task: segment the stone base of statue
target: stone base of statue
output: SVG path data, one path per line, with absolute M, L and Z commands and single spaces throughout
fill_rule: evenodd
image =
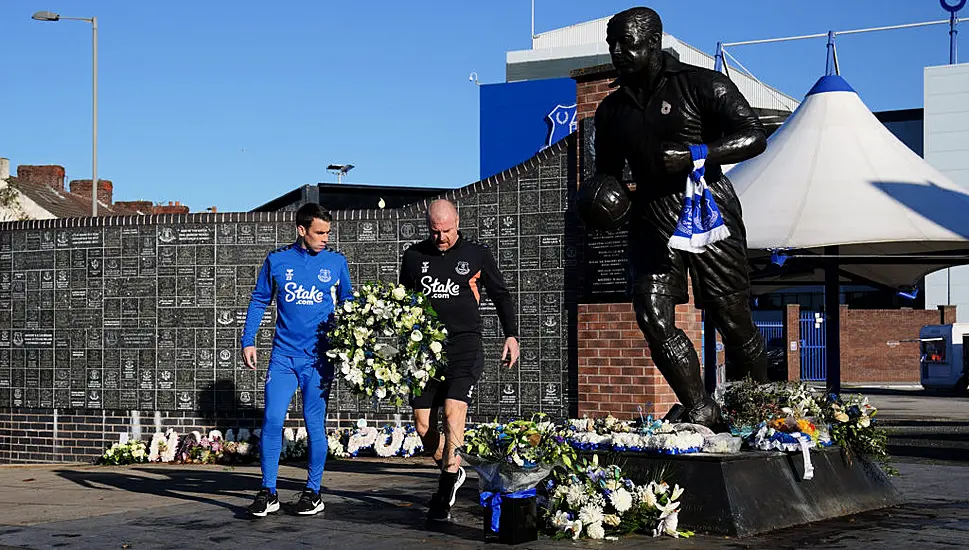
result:
M 696 454 L 668 455 L 633 453 L 597 452 L 600 464 L 616 464 L 622 467 L 627 476 L 638 484 L 653 480 L 657 472 L 663 472 L 662 479 L 672 486 L 675 482 L 685 489 L 679 516 L 679 528 L 702 533 L 744 537 L 784 528 L 902 504 L 902 496 L 877 465 L 857 459 L 847 462 L 838 446 L 810 451 L 814 478 L 804 479 L 804 462 L 801 453 L 765 452 L 744 452 L 733 455 Z

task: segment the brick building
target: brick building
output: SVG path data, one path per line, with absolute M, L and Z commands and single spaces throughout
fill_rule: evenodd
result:
M 0 221 L 78 217 L 90 217 L 92 202 L 92 179 L 67 180 L 64 167 L 57 165 L 21 165 L 17 167 L 16 176 L 11 176 L 9 159 L 0 158 Z M 164 214 L 189 214 L 189 208 L 181 203 L 156 204 L 150 201 L 114 201 L 114 186 L 111 180 L 99 179 L 97 192 L 98 216 L 122 216 Z

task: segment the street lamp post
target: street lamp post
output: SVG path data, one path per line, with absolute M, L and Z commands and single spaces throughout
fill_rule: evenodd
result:
M 98 26 L 96 17 L 87 18 L 63 17 L 56 13 L 45 11 L 38 11 L 32 15 L 32 19 L 42 21 L 74 20 L 92 23 L 93 67 L 93 101 L 92 172 L 91 207 L 92 216 L 97 216 L 98 208 L 98 187 L 97 164 L 98 124 Z

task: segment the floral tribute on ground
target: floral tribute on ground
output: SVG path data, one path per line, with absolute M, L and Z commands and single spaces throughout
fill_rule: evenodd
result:
M 546 483 L 544 489 L 548 496 L 543 505 L 544 517 L 549 531 L 554 538 L 569 538 L 614 539 L 619 536 L 634 533 L 646 534 L 655 537 L 666 534 L 674 537 L 691 536 L 693 532 L 678 530 L 678 512 L 683 489 L 676 485 L 672 488 L 661 480 L 639 486 L 624 476 L 621 468 L 615 465 L 599 466 L 597 454 L 589 461 L 585 461 L 570 471 L 557 472 Z
M 574 433 L 573 425 L 555 425 L 538 415 L 530 421 L 518 420 L 506 423 L 493 422 L 479 425 L 467 431 L 464 445 L 459 451 L 463 459 L 479 473 L 480 502 L 491 521 L 490 529 L 497 533 L 501 520 L 501 503 L 510 499 L 535 499 L 544 529 L 554 537 L 601 539 L 636 532 L 657 536 L 661 535 L 682 536 L 692 533 L 677 530 L 677 512 L 682 489 L 659 482 L 639 487 L 626 478 L 618 466 L 599 467 L 597 456 L 579 463 L 575 446 L 569 439 Z M 621 428 L 619 421 L 610 417 L 602 426 Z
M 353 293 L 354 299 L 345 301 L 334 313 L 334 317 L 326 336 L 329 347 L 327 355 L 333 362 L 335 371 L 345 380 L 354 393 L 367 395 L 377 400 L 386 400 L 398 407 L 406 403 L 411 395 L 419 395 L 427 383 L 446 362 L 443 346 L 447 333 L 427 298 L 423 294 L 406 290 L 403 286 L 386 283 L 371 283 L 362 286 Z

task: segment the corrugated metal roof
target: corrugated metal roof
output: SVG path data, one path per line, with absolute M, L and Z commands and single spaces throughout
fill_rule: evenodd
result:
M 542 49 L 573 45 L 579 45 L 603 42 L 609 17 L 602 18 L 544 32 L 532 39 L 532 49 Z
M 606 27 L 610 16 L 544 32 L 532 39 L 532 49 L 508 52 L 506 56 L 506 74 L 528 80 L 530 74 L 543 74 L 536 65 L 574 58 L 585 58 L 594 59 L 598 56 L 608 55 L 608 47 L 605 41 Z M 800 101 L 756 80 L 738 70 L 731 70 L 727 73 L 753 108 L 793 112 Z M 699 49 L 664 32 L 662 48 L 675 50 L 682 62 L 710 69 L 714 68 L 715 62 L 713 57 Z M 514 69 L 508 67 L 527 63 L 532 67 L 518 67 Z

